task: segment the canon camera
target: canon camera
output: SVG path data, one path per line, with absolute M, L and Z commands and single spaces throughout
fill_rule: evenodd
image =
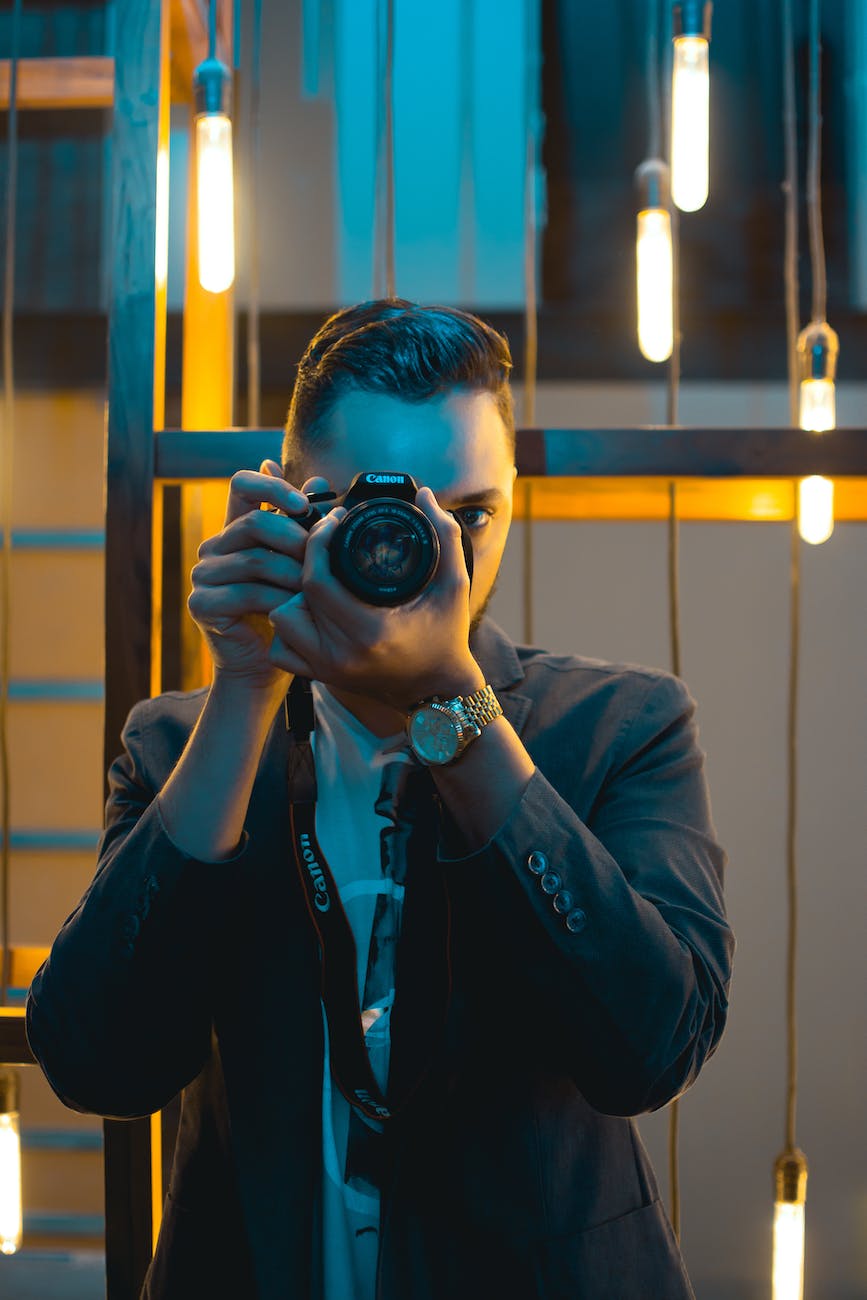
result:
M 439 537 L 431 521 L 415 504 L 417 485 L 408 473 L 373 471 L 357 474 L 342 499 L 332 492 L 309 494 L 309 513 L 296 521 L 309 530 L 325 511 L 341 504 L 348 512 L 335 529 L 329 548 L 331 570 L 347 589 L 366 603 L 379 606 L 394 606 L 410 601 L 426 588 L 435 575 L 440 559 Z M 460 523 L 464 556 L 468 574 L 472 579 L 472 542 L 463 521 L 455 515 Z

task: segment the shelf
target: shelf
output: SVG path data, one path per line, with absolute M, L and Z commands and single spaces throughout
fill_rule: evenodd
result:
M 114 61 L 112 57 L 35 58 L 19 60 L 16 101 L 18 109 L 112 109 L 114 96 Z M 0 60 L 0 109 L 9 110 L 10 60 Z

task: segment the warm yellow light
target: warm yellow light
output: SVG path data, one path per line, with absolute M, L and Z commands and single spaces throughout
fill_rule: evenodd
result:
M 799 481 L 798 502 L 798 527 L 800 536 L 804 541 L 815 545 L 823 543 L 832 535 L 834 527 L 834 482 L 821 476 L 811 476 Z
M 673 202 L 683 211 L 695 211 L 703 206 L 708 196 L 709 144 L 709 57 L 708 42 L 703 36 L 679 36 L 674 39 L 671 141 L 671 194 Z
M 199 280 L 204 289 L 213 293 L 225 292 L 234 282 L 234 200 L 231 120 L 225 114 L 207 113 L 196 118 L 198 237 Z
M 805 1220 L 805 1204 L 776 1201 L 774 1211 L 773 1244 L 772 1300 L 803 1300 Z
M 156 183 L 156 209 L 155 276 L 157 288 L 164 288 L 167 281 L 169 221 L 169 158 L 167 149 L 159 148 L 157 158 Z
M 639 348 L 643 356 L 654 363 L 664 361 L 671 355 L 673 344 L 673 293 L 671 224 L 669 212 L 661 208 L 649 208 L 638 212 L 636 254 L 637 276 L 637 320 Z
M 835 382 L 828 378 L 805 378 L 800 383 L 800 404 L 799 423 L 801 428 L 808 431 L 823 432 L 836 428 Z
M 20 1248 L 22 1237 L 22 1203 L 19 1112 L 0 1112 L 0 1253 L 7 1255 L 14 1253 Z

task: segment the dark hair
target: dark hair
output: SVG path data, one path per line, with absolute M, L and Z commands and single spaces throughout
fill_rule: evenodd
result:
M 402 299 L 378 299 L 344 308 L 330 316 L 313 337 L 300 361 L 283 435 L 282 463 L 285 476 L 292 482 L 313 448 L 325 445 L 324 423 L 337 398 L 349 389 L 383 393 L 408 401 L 421 401 L 456 387 L 491 392 L 513 447 L 515 435 L 514 411 L 509 379 L 512 362 L 507 338 L 473 314 L 446 306 L 424 306 Z

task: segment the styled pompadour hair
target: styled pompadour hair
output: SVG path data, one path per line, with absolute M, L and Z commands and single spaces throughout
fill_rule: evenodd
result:
M 328 444 L 323 425 L 336 400 L 348 390 L 382 393 L 410 402 L 421 401 L 455 388 L 491 392 L 514 450 L 515 426 L 513 399 L 509 382 L 512 360 L 507 338 L 473 314 L 452 307 L 424 306 L 402 299 L 378 299 L 344 308 L 329 317 L 312 339 L 300 361 L 284 431 L 281 463 L 285 477 L 293 483 L 309 464 L 311 452 Z

